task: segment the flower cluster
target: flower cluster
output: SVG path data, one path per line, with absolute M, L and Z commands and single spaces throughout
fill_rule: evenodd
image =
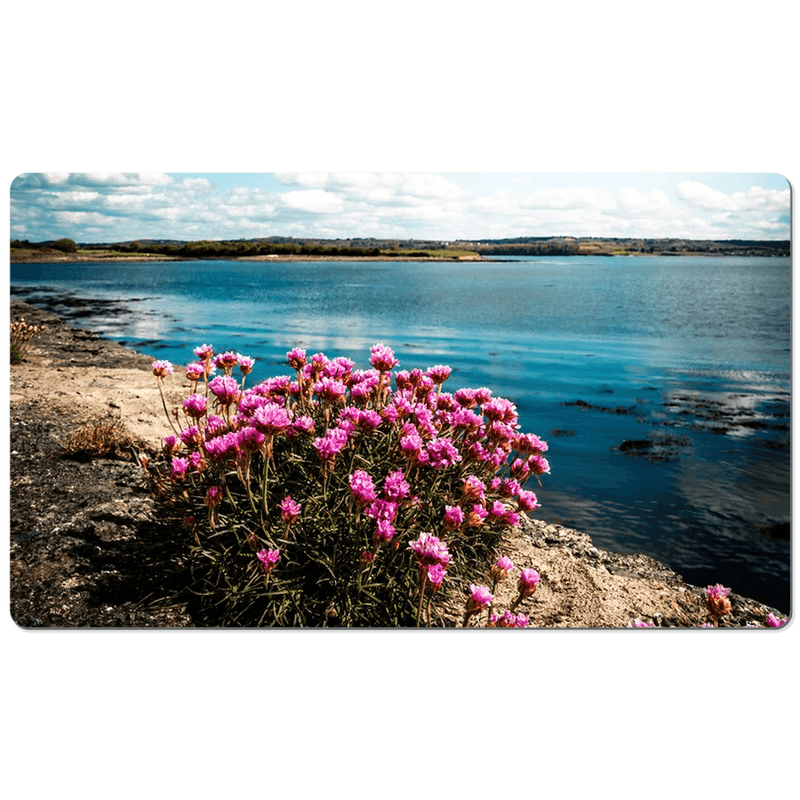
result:
M 258 624 L 383 624 L 389 616 L 395 625 L 420 620 L 424 597 L 428 598 L 428 624 L 432 599 L 451 579 L 464 586 L 524 514 L 540 506 L 536 495 L 523 487 L 527 479 L 549 473 L 546 442 L 521 430 L 515 405 L 484 388 L 442 391 L 452 371 L 446 366 L 396 371 L 399 362 L 390 348 L 380 343 L 370 349 L 369 369 L 359 371 L 353 361 L 295 348 L 286 354 L 292 374 L 274 376 L 246 388 L 243 379 L 252 373 L 253 359 L 231 350 L 216 356 L 210 344 L 194 349 L 195 360 L 185 367 L 190 393 L 171 417 L 181 423 L 163 443 L 163 464 L 153 466 L 149 477 L 156 493 L 185 517 L 195 517 L 196 559 L 205 559 L 211 595 L 224 585 L 231 618 L 244 619 L 260 607 Z M 521 571 L 518 602 L 534 592 L 539 576 L 532 569 Z M 253 576 L 262 573 L 269 579 L 261 590 L 274 600 L 266 613 L 257 596 Z M 174 371 L 170 362 L 155 361 L 152 369 L 160 385 Z M 495 582 L 506 579 L 514 564 L 501 558 L 493 575 Z M 478 611 L 492 594 L 487 590 L 472 601 Z

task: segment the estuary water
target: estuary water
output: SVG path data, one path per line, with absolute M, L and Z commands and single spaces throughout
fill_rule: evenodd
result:
M 523 429 L 547 440 L 552 471 L 535 490 L 542 505 L 533 515 L 588 532 L 598 546 L 622 552 L 644 552 L 664 562 L 692 583 L 703 586 L 718 582 L 788 613 L 790 609 L 790 383 L 791 267 L 789 258 L 589 257 L 508 257 L 489 262 L 261 262 L 219 261 L 93 264 L 11 264 L 12 293 L 134 349 L 182 365 L 193 359 L 192 348 L 207 342 L 218 352 L 232 349 L 258 359 L 251 382 L 288 372 L 285 355 L 292 347 L 351 357 L 360 368 L 368 368 L 369 347 L 380 341 L 393 348 L 403 370 L 445 363 L 454 368 L 445 390 L 485 386 L 516 403 Z

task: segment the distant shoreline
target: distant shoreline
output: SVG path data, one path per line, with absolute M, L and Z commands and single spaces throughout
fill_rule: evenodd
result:
M 209 258 L 157 255 L 137 255 L 133 256 L 113 255 L 66 254 L 62 253 L 16 254 L 11 250 L 10 264 L 57 263 L 149 263 L 208 261 L 217 260 L 230 261 L 280 263 L 285 262 L 410 262 L 465 263 L 502 263 L 499 258 L 477 254 L 473 256 L 441 257 L 367 256 L 324 256 L 283 254 L 277 255 L 207 257 Z M 672 252 L 642 253 L 627 252 L 623 253 L 582 253 L 560 254 L 504 254 L 505 258 L 524 260 L 543 258 L 584 258 L 590 256 L 609 258 L 650 257 L 690 257 L 719 258 L 742 257 L 780 257 L 789 258 L 788 254 L 779 253 L 772 255 L 740 253 Z

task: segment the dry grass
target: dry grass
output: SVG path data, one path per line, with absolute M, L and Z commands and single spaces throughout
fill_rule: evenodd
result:
M 79 460 L 90 460 L 94 458 L 122 458 L 127 459 L 131 457 L 131 447 L 137 447 L 141 444 L 120 428 L 120 420 L 113 419 L 97 421 L 84 425 L 63 442 L 60 453 L 61 457 Z

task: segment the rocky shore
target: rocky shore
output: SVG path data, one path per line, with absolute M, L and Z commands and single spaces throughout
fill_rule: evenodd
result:
M 155 380 L 149 368 L 152 359 L 65 323 L 61 318 L 11 298 L 11 318 L 44 327 L 44 333 L 29 343 L 23 363 L 10 367 L 10 599 L 12 619 L 21 627 L 195 627 L 209 624 L 194 612 L 179 552 L 168 541 L 133 455 L 157 452 L 161 437 L 169 432 Z M 527 518 L 517 533 L 508 538 L 503 551 L 520 567 L 534 567 L 543 578 L 535 594 L 518 609 L 529 616 L 531 626 L 550 628 L 625 628 L 635 619 L 653 623 L 655 627 L 698 628 L 706 620 L 702 588 L 687 584 L 673 570 L 645 555 L 621 555 L 596 548 L 585 533 Z M 119 448 L 100 457 L 64 452 L 75 433 L 100 421 L 118 433 Z M 720 627 L 763 626 L 770 613 L 781 616 L 776 610 L 732 592 L 732 611 Z M 442 612 L 438 624 L 456 625 L 463 611 L 463 598 L 455 598 Z M 178 372 L 167 381 L 168 402 L 177 403 L 185 394 Z M 495 606 L 501 611 L 509 606 L 516 587 L 500 583 Z

